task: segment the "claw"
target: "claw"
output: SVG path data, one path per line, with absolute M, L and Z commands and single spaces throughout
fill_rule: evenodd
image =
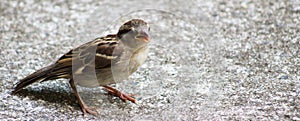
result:
M 96 108 L 84 106 L 83 108 L 82 106 L 83 115 L 86 115 L 84 114 L 89 113 L 93 115 L 97 115 Z
M 137 94 L 125 94 L 116 89 L 113 88 L 108 86 L 104 86 L 104 90 L 105 88 L 108 92 L 109 93 L 118 97 L 124 101 L 128 100 L 131 101 L 131 102 L 136 104 L 138 102 L 132 97 L 136 95 Z
M 78 92 L 75 84 L 73 79 L 72 78 L 69 82 L 73 90 L 76 97 L 77 97 L 78 103 L 79 103 L 82 110 L 83 111 L 83 115 L 86 115 L 84 114 L 89 113 L 93 115 L 97 115 L 96 108 L 92 108 L 87 106 L 86 105 L 82 99 Z

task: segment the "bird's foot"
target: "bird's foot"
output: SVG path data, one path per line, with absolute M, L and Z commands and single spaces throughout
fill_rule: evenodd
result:
M 87 113 L 94 115 L 97 115 L 96 108 L 84 106 L 81 107 L 83 108 L 81 108 L 83 112 L 83 116 L 84 115 Z
M 102 86 L 104 87 L 106 91 L 109 91 L 107 92 L 118 97 L 124 101 L 128 100 L 132 102 L 133 103 L 137 103 L 137 101 L 132 97 L 136 95 L 134 94 L 125 94 L 116 89 L 113 88 L 109 86 Z

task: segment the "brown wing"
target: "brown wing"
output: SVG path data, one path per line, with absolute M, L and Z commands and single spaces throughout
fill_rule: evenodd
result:
M 69 70 L 69 72 L 74 71 L 76 72 L 77 70 L 84 71 L 84 68 L 90 66 L 88 67 L 95 66 L 92 68 L 97 69 L 107 68 L 111 66 L 111 64 L 112 60 L 117 59 L 119 58 L 122 53 L 122 49 L 118 47 L 118 49 L 116 49 L 119 44 L 119 42 L 116 36 L 117 35 L 108 35 L 108 36 L 95 39 L 95 40 L 80 46 L 74 49 L 73 49 L 60 58 L 56 63 L 56 68 L 52 71 L 56 71 L 63 70 L 63 68 L 68 68 L 73 70 Z
M 76 72 L 81 69 L 85 69 L 85 67 L 91 67 L 92 65 L 92 69 L 98 69 L 110 67 L 112 60 L 118 60 L 121 55 L 123 51 L 122 52 L 122 47 L 119 46 L 119 42 L 116 36 L 117 35 L 107 35 L 109 36 L 98 38 L 97 38 L 93 41 L 89 42 L 69 51 L 69 52 L 65 54 L 60 58 L 59 58 L 57 62 L 47 67 L 41 69 L 31 74 L 18 82 L 13 92 L 13 94 L 17 93 L 19 91 L 23 88 L 33 83 L 41 80 L 41 82 L 49 80 L 51 80 L 59 78 L 72 78 L 72 71 Z M 85 72 L 85 70 L 81 70 L 81 74 Z M 93 63 L 95 64 L 90 64 Z

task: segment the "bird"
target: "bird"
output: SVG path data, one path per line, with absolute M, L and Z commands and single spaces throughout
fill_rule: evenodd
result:
M 141 19 L 132 19 L 121 25 L 117 33 L 118 34 L 109 34 L 105 36 L 97 38 L 91 41 L 72 49 L 63 55 L 54 63 L 38 70 L 17 82 L 12 92 L 13 96 L 24 88 L 35 82 L 41 82 L 58 79 L 60 78 L 69 79 L 69 83 L 76 97 L 84 115 L 87 113 L 94 115 L 98 114 L 97 113 L 96 109 L 88 106 L 85 103 L 78 92 L 76 85 L 92 88 L 95 87 L 103 87 L 109 93 L 116 96 L 125 101 L 127 100 L 136 103 L 136 100 L 133 98 L 134 94 L 125 94 L 109 85 L 125 80 L 139 68 L 145 61 L 149 50 L 148 45 L 150 41 L 150 34 L 149 36 L 150 28 L 148 23 Z

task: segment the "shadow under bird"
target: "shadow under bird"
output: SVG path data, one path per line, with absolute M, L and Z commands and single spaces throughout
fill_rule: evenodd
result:
M 70 86 L 73 90 L 76 97 L 84 114 L 89 113 L 94 115 L 98 114 L 95 109 L 87 106 L 82 99 L 77 90 L 76 84 L 85 87 L 96 87 L 103 86 L 109 93 L 119 97 L 123 100 L 128 100 L 136 104 L 136 100 L 129 94 L 125 94 L 107 85 L 109 85 L 124 80 L 138 69 L 146 60 L 148 52 L 148 44 L 150 40 L 149 31 L 150 29 L 148 24 L 144 21 L 140 19 L 132 19 L 122 25 L 119 29 L 118 33 L 97 38 L 91 41 L 71 50 L 62 56 L 53 64 L 44 68 L 40 69 L 19 81 L 11 94 L 16 94 L 22 89 L 35 82 L 42 82 L 62 78 L 69 79 Z

